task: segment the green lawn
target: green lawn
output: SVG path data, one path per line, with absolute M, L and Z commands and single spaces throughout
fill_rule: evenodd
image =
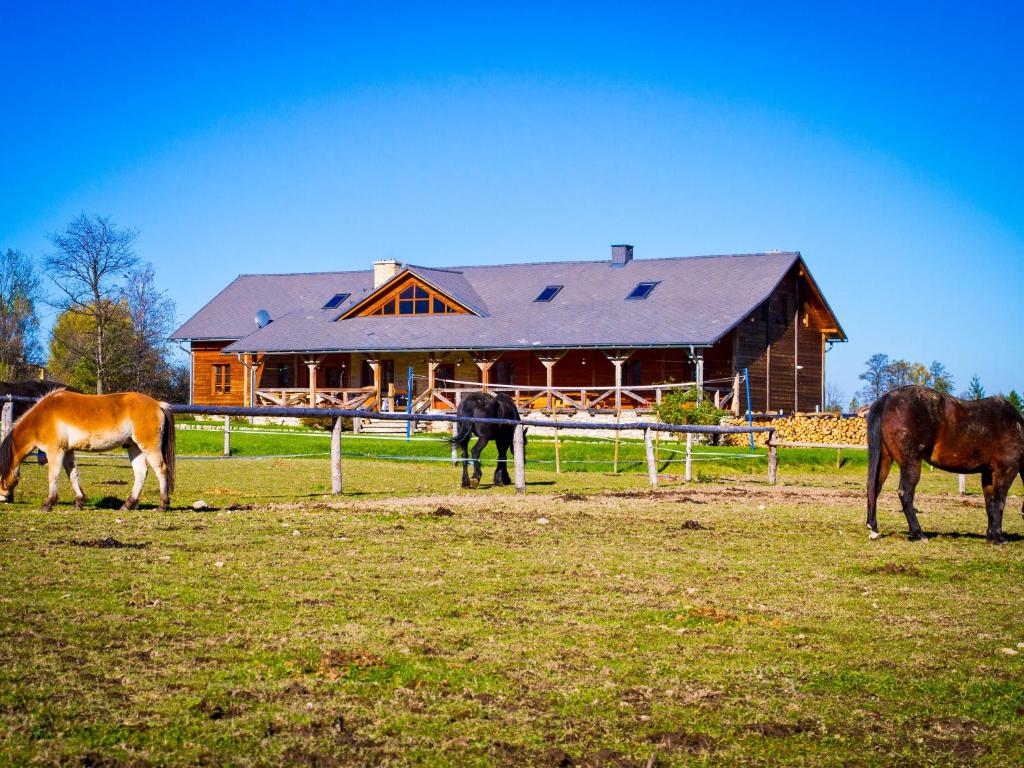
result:
M 63 505 L 48 515 L 37 511 L 44 485 L 43 469 L 27 462 L 17 504 L 0 506 L 0 763 L 98 765 L 649 765 L 715 764 L 894 765 L 1024 763 L 1024 525 L 1018 484 L 1005 525 L 1014 540 L 1003 548 L 987 545 L 976 478 L 966 499 L 955 496 L 956 478 L 926 472 L 918 502 L 930 541 L 908 543 L 891 480 L 879 516 L 884 538 L 869 543 L 863 521 L 863 466 L 834 467 L 835 452 L 784 452 L 778 487 L 721 462 L 697 465 L 713 482 L 681 484 L 674 468 L 653 493 L 640 473 L 563 473 L 532 466 L 526 498 L 505 489 L 459 490 L 458 472 L 446 463 L 345 460 L 345 496 L 325 497 L 330 475 L 325 458 L 207 460 L 181 456 L 174 510 L 157 514 L 151 478 L 141 511 L 117 512 L 131 476 L 126 461 L 81 457 L 83 480 L 91 507 L 75 512 L 64 480 Z M 187 505 L 201 497 L 212 509 L 196 513 Z
M 232 456 L 262 456 L 329 455 L 329 434 L 324 432 L 241 427 L 234 430 L 231 436 Z M 439 462 L 450 458 L 451 450 L 440 435 L 416 434 L 410 442 L 400 438 L 383 438 L 345 433 L 343 437 L 343 458 L 398 457 L 403 460 L 419 459 L 423 463 Z M 560 463 L 563 472 L 608 472 L 616 466 L 614 440 L 588 438 L 583 431 L 562 436 L 559 443 Z M 752 451 L 744 447 L 720 447 L 694 444 L 694 472 L 726 472 L 766 475 L 766 449 L 760 448 Z M 804 471 L 835 468 L 837 451 L 825 449 L 788 449 L 780 452 L 780 467 Z M 204 431 L 178 430 L 178 452 L 183 455 L 221 455 L 223 451 L 223 432 L 215 430 Z M 646 472 L 643 442 L 635 437 L 620 439 L 618 455 L 618 470 L 629 472 Z M 673 438 L 658 442 L 659 472 L 682 473 L 684 469 L 685 444 Z M 555 465 L 555 443 L 550 437 L 530 436 L 528 440 L 527 461 L 538 469 L 553 469 Z M 841 453 L 842 465 L 849 471 L 863 472 L 866 465 L 866 452 L 853 450 Z M 486 450 L 485 457 L 492 470 L 496 451 L 492 444 Z

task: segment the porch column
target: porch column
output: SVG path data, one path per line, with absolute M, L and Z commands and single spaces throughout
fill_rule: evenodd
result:
M 305 360 L 304 362 L 308 369 L 309 373 L 309 399 L 310 407 L 315 408 L 317 404 L 316 394 L 317 390 L 316 378 L 318 369 L 321 359 L 317 359 Z
M 631 357 L 633 350 L 612 350 L 605 352 L 605 356 L 615 366 L 615 410 L 617 415 L 621 414 L 622 365 Z
M 547 411 L 553 412 L 555 404 L 553 392 L 553 369 L 557 362 L 564 357 L 565 351 L 556 354 L 551 352 L 539 353 L 535 353 L 546 370 L 546 381 Z
M 695 351 L 691 348 L 690 360 L 695 364 L 697 399 L 698 405 L 702 402 L 704 394 L 703 390 L 704 386 L 704 360 L 702 350 Z
M 490 379 L 489 374 L 490 369 L 502 353 L 483 353 L 473 354 L 473 359 L 476 364 L 481 370 L 481 377 L 482 391 L 488 392 Z
M 427 391 L 425 395 L 426 399 L 426 406 L 427 410 L 432 409 L 434 396 L 433 394 L 436 384 L 436 370 L 442 361 L 432 354 L 427 358 Z
M 741 378 L 739 372 L 736 372 L 733 383 L 733 398 L 731 402 L 731 409 L 734 417 L 738 417 L 740 413 L 740 394 Z
M 373 382 L 375 402 L 378 410 L 381 410 L 382 402 L 381 362 L 380 358 L 375 358 L 367 357 L 366 361 L 373 373 Z

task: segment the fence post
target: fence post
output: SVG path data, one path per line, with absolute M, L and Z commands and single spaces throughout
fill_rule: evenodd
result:
M 558 427 L 556 425 L 553 429 L 554 437 L 555 465 L 555 470 L 556 474 L 561 474 L 560 457 L 560 448 Z M 557 422 L 557 415 L 554 411 L 552 414 L 552 420 Z
M 958 491 L 959 495 L 966 495 L 966 474 L 958 474 Z
M 226 414 L 223 418 L 223 456 L 230 456 L 230 435 L 231 431 L 230 422 L 230 416 Z
M 526 490 L 525 473 L 525 451 L 524 426 L 520 423 L 515 426 L 513 438 L 514 468 L 514 481 L 517 495 L 525 494 Z
M 13 401 L 9 400 L 2 405 L 2 416 L 0 416 L 0 442 L 11 432 L 13 421 Z
M 332 494 L 337 495 L 342 493 L 341 441 L 342 427 L 342 418 L 339 416 L 335 416 L 333 423 L 331 442 L 331 472 Z
M 685 481 L 689 483 L 692 479 L 692 442 L 693 434 L 687 431 L 686 436 L 685 470 Z
M 653 440 L 650 429 L 644 429 L 644 439 L 645 449 L 648 471 L 649 482 L 652 487 L 657 487 L 658 483 L 657 471 L 657 467 L 654 453 Z
M 777 480 L 777 464 L 778 462 L 777 447 L 775 439 L 775 432 L 770 432 L 768 442 L 769 451 L 768 458 L 768 483 L 774 485 Z

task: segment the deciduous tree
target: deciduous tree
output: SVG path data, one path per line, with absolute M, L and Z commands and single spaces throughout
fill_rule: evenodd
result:
M 41 296 L 40 282 L 33 259 L 19 251 L 8 249 L 0 254 L 0 380 L 13 380 L 24 378 L 32 366 L 41 362 L 42 351 L 39 341 L 39 322 L 36 308 Z
M 59 293 L 57 305 L 61 310 L 89 318 L 94 340 L 89 354 L 95 375 L 95 391 L 100 394 L 107 390 L 110 365 L 109 332 L 123 309 L 120 305 L 122 282 L 139 262 L 133 247 L 138 234 L 132 230 L 118 228 L 109 217 L 92 216 L 82 213 L 68 224 L 64 230 L 49 236 L 54 249 L 47 257 L 46 267 Z

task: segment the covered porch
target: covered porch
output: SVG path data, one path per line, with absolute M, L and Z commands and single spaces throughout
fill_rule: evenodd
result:
M 521 411 L 549 414 L 652 412 L 667 392 L 695 387 L 720 407 L 738 409 L 740 377 L 732 368 L 731 360 L 718 345 L 710 348 L 644 348 L 528 350 L 494 350 L 266 355 L 249 357 L 253 405 L 335 407 L 381 411 L 410 410 L 416 413 L 457 410 L 462 398 L 470 392 L 505 392 L 515 400 Z

